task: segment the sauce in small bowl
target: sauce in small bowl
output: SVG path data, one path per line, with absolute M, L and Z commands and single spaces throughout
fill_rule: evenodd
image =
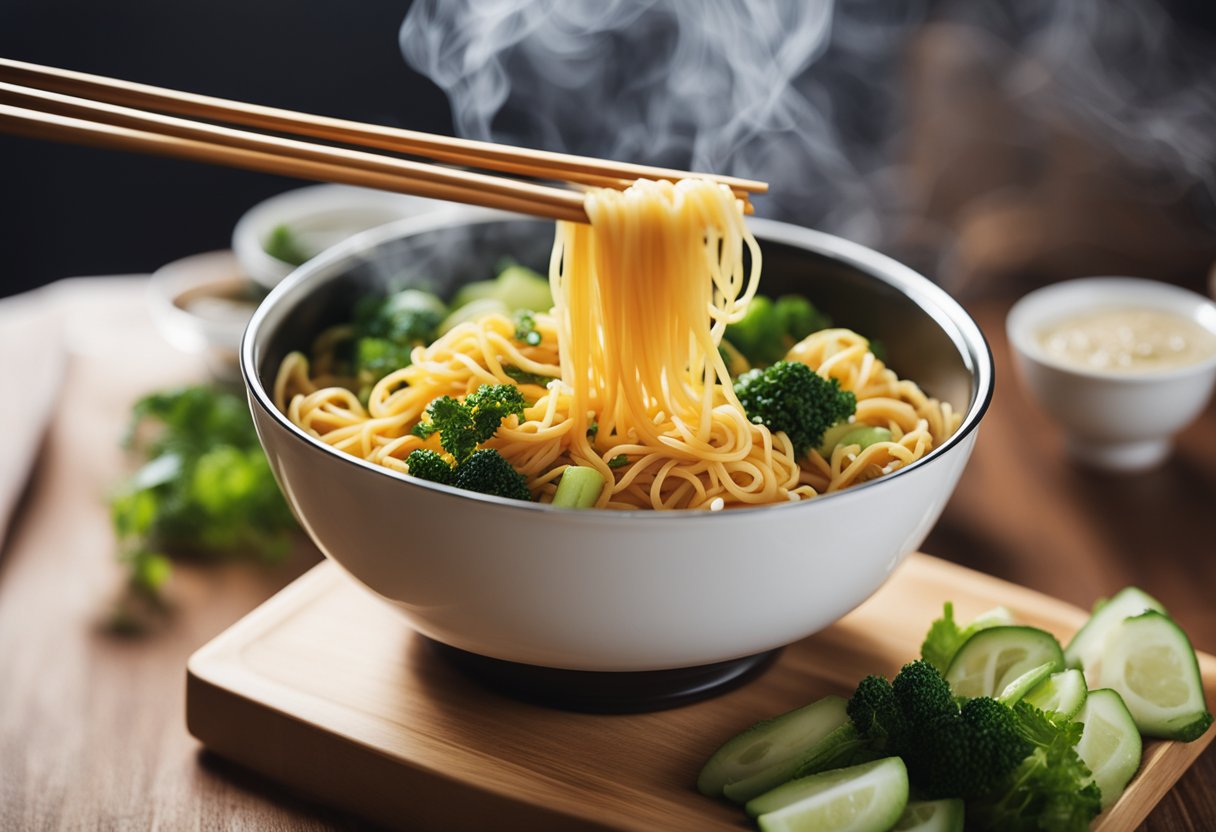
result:
M 1007 330 L 1019 376 L 1044 409 L 1064 427 L 1067 451 L 1078 460 L 1104 470 L 1135 471 L 1153 467 L 1168 458 L 1174 434 L 1191 422 L 1206 406 L 1216 380 L 1216 303 L 1193 292 L 1161 282 L 1130 278 L 1089 278 L 1054 284 L 1030 293 L 1016 303 L 1007 317 Z
M 1038 333 L 1039 344 L 1049 358 L 1063 365 L 1085 371 L 1119 373 L 1131 373 L 1173 370 L 1200 363 L 1216 355 L 1216 336 L 1189 318 L 1167 310 L 1126 306 L 1111 306 L 1080 313 L 1045 325 Z

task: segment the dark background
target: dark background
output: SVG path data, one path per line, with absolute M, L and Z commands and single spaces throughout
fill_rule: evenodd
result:
M 1038 140 L 1038 151 L 1010 153 L 988 103 L 1001 89 L 974 89 L 986 58 L 955 38 L 942 37 L 926 27 L 918 41 L 925 56 L 906 74 L 921 83 L 920 120 L 911 131 L 914 163 L 943 184 L 925 204 L 924 219 L 950 230 L 960 243 L 948 258 L 959 275 L 942 280 L 949 288 L 1015 286 L 1085 274 L 1135 274 L 1172 280 L 1202 291 L 1216 251 L 1216 204 L 1209 193 L 1189 193 L 1151 201 L 1141 173 L 1115 160 L 1118 188 L 1085 172 L 1103 151 L 1100 133 L 1083 142 Z M 200 93 L 449 135 L 453 127 L 443 92 L 408 67 L 398 49 L 398 31 L 410 4 L 407 0 L 360 0 L 348 4 L 318 0 L 217 0 L 206 3 L 178 3 L 161 0 L 0 0 L 0 55 Z M 0 297 L 70 275 L 145 272 L 188 254 L 229 246 L 232 227 L 243 212 L 269 195 L 304 184 L 293 180 L 191 163 L 0 136 Z M 1216 96 L 1216 4 L 1209 0 L 1163 0 L 1179 32 L 1212 42 L 1212 94 Z M 940 238 L 932 238 L 923 262 L 897 246 L 883 249 L 940 278 L 932 258 L 941 256 Z M 952 143 L 955 127 L 980 130 L 989 124 L 992 136 Z M 987 194 L 1006 193 L 1015 185 L 1019 198 L 994 204 Z M 1004 182 L 991 173 L 1012 170 Z
M 202 3 L 126 0 L 116 3 L 81 0 L 0 0 L 0 56 L 251 102 L 433 132 L 452 133 L 448 106 L 443 93 L 408 68 L 398 50 L 397 33 L 409 4 L 391 0 L 361 0 L 345 3 L 304 0 L 212 0 Z M 233 224 L 245 210 L 269 195 L 303 184 L 289 179 L 198 164 L 0 136 L 0 235 L 5 251 L 0 260 L 0 295 L 8 295 L 67 275 L 145 272 L 184 255 L 229 246 Z

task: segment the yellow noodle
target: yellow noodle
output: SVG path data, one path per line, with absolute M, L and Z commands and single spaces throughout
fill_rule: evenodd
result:
M 515 322 L 500 313 L 461 323 L 430 344 L 413 349 L 410 365 L 388 374 L 371 388 L 365 407 L 351 390 L 354 381 L 333 376 L 333 347 L 351 335 L 350 328 L 333 328 L 317 339 L 315 373 L 302 353 L 292 353 L 282 363 L 273 389 L 276 402 L 295 424 L 336 448 L 406 473 L 405 458 L 419 447 L 442 451 L 436 435 L 423 440 L 410 434 L 431 401 L 441 396 L 465 396 L 484 384 L 514 384 L 507 368 L 553 379 L 546 385 L 520 384 L 529 403 L 522 418 L 509 417 L 487 445 L 498 450 L 524 476 L 535 498 L 550 501 L 562 472 L 569 464 L 596 467 L 608 481 L 596 505 L 614 509 L 709 509 L 802 500 L 874 478 L 914 462 L 956 430 L 960 420 L 950 407 L 925 396 L 914 383 L 900 379 L 873 355 L 865 338 L 845 328 L 814 333 L 792 348 L 787 359 L 801 362 L 858 396 L 856 422 L 890 429 L 892 441 L 838 448 L 825 460 L 815 450 L 798 460 L 787 436 L 747 420 L 718 348 L 727 324 L 738 320 L 757 290 L 761 255 L 731 192 L 720 185 L 692 178 L 678 183 L 641 181 L 624 191 L 591 191 L 585 201 L 590 224 L 559 223 L 549 270 L 555 309 L 534 315 L 540 343 L 526 346 L 515 339 Z

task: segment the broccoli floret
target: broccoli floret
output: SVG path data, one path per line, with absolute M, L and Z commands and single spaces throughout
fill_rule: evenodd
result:
M 525 403 L 521 392 L 513 385 L 483 385 L 462 401 L 449 396 L 438 397 L 426 407 L 430 422 L 421 422 L 413 428 L 413 434 L 425 439 L 438 431 L 443 449 L 455 460 L 455 468 L 448 467 L 446 478 L 441 466 L 449 466 L 443 457 L 431 450 L 415 450 L 406 460 L 411 472 L 423 478 L 454 485 L 467 490 L 524 500 L 532 499 L 525 480 L 497 450 L 476 447 L 495 434 L 503 419 L 512 414 L 522 416 Z M 415 460 L 420 465 L 416 472 L 414 466 Z
M 441 445 L 459 463 L 472 454 L 478 442 L 474 427 L 472 410 L 462 402 L 450 396 L 442 396 L 431 401 L 425 411 L 432 421 L 425 427 L 421 422 L 413 431 L 415 435 L 425 438 L 438 430 Z
M 453 478 L 452 466 L 438 453 L 429 449 L 418 449 L 410 453 L 406 460 L 410 475 L 426 480 L 443 484 L 452 484 Z
M 1074 722 L 1057 725 L 1051 722 L 1043 712 L 1024 702 L 1020 702 L 1011 709 L 1019 735 L 1031 751 L 984 796 L 967 804 L 967 822 L 979 829 L 1010 830 L 1032 830 L 1045 829 L 1084 832 L 1101 810 L 1101 790 L 1093 781 L 1091 772 L 1081 759 L 1075 748 L 1083 729 L 1082 723 Z
M 757 295 L 750 302 L 741 320 L 728 326 L 724 338 L 753 366 L 765 367 L 782 359 L 791 347 L 811 333 L 831 326 L 831 320 L 819 311 L 805 298 L 795 295 L 785 295 L 774 301 L 764 295 Z
M 515 313 L 515 322 L 516 326 L 514 338 L 521 343 L 531 346 L 538 346 L 542 341 L 542 335 L 536 328 L 535 315 L 529 310 L 521 310 Z
M 438 325 L 446 314 L 444 303 L 431 293 L 409 288 L 386 297 L 373 296 L 365 297 L 356 304 L 354 315 L 354 372 L 364 389 L 368 390 L 384 376 L 411 363 L 411 352 L 415 346 L 427 344 L 435 338 Z
M 734 390 L 752 422 L 765 425 L 773 432 L 782 431 L 788 436 L 797 455 L 801 457 L 811 448 L 819 445 L 826 430 L 835 423 L 849 418 L 856 410 L 856 398 L 852 392 L 841 390 L 837 379 L 826 380 L 800 362 L 780 361 L 764 370 L 754 369 L 742 375 L 735 383 Z
M 355 370 L 362 380 L 371 385 L 389 373 L 409 365 L 411 361 L 412 345 L 401 345 L 385 338 L 373 337 L 358 338 L 355 353 Z
M 442 446 L 459 464 L 469 457 L 479 445 L 495 435 L 503 419 L 510 415 L 522 417 L 526 403 L 520 390 L 514 385 L 483 385 L 462 401 L 449 396 L 438 397 L 429 404 L 426 411 L 431 421 L 418 423 L 412 430 L 413 434 L 425 439 L 438 430 Z
M 929 662 L 918 660 L 905 665 L 892 682 L 893 694 L 907 724 L 915 726 L 928 725 L 945 716 L 953 717 L 958 716 L 959 710 L 948 682 L 943 677 Z
M 472 410 L 472 420 L 477 444 L 492 438 L 503 421 L 509 415 L 522 417 L 526 403 L 518 386 L 506 384 L 498 385 L 483 385 L 476 391 L 465 398 L 465 405 Z
M 484 448 L 474 451 L 471 456 L 455 468 L 453 484 L 459 488 L 513 499 L 528 501 L 532 499 L 525 479 L 497 450 Z
M 981 697 L 965 701 L 960 714 L 951 718 L 939 718 L 922 739 L 922 753 L 915 770 L 914 784 L 929 798 L 960 797 L 970 800 L 991 792 L 1031 753 L 1032 747 L 1019 731 L 1017 718 L 1010 708 L 989 697 Z
M 868 740 L 875 750 L 881 752 L 890 750 L 892 754 L 906 745 L 904 740 L 907 729 L 901 710 L 897 705 L 891 683 L 882 676 L 870 675 L 861 680 L 847 705 L 846 711 L 859 734 Z
M 797 295 L 786 295 L 777 299 L 774 307 L 784 332 L 787 350 L 813 332 L 828 328 L 832 325 L 832 321 L 805 298 Z
M 782 359 L 787 351 L 784 325 L 771 299 L 762 295 L 757 295 L 750 302 L 741 319 L 727 327 L 724 336 L 753 366 L 766 366 Z
M 1033 749 L 1024 734 L 1014 711 L 994 699 L 980 698 L 967 701 L 960 710 L 944 677 L 927 661 L 919 660 L 904 666 L 891 684 L 878 675 L 864 678 L 847 705 L 850 719 L 873 753 L 903 757 L 912 784 L 929 799 L 952 797 L 971 798 L 986 794 L 1003 782 Z
M 415 289 L 406 289 L 383 298 L 375 297 L 364 298 L 355 307 L 354 321 L 358 336 L 383 338 L 401 345 L 425 344 L 434 339 L 437 328 L 446 315 L 446 307 L 440 299 L 431 293 Z

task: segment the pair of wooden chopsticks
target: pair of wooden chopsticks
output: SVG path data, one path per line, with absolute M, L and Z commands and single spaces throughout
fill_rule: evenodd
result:
M 587 222 L 581 191 L 447 166 L 457 165 L 583 186 L 622 187 L 639 178 L 678 180 L 697 174 L 730 186 L 750 214 L 749 194 L 767 191 L 766 182 L 672 170 L 460 139 L 255 105 L 0 58 L 0 131 L 36 138 L 163 155 L 313 180 L 344 183 L 497 208 L 564 220 Z M 373 148 L 443 162 L 440 166 L 358 148 Z M 295 136 L 262 133 L 229 125 Z M 319 139 L 332 144 L 304 140 L 300 137 Z

